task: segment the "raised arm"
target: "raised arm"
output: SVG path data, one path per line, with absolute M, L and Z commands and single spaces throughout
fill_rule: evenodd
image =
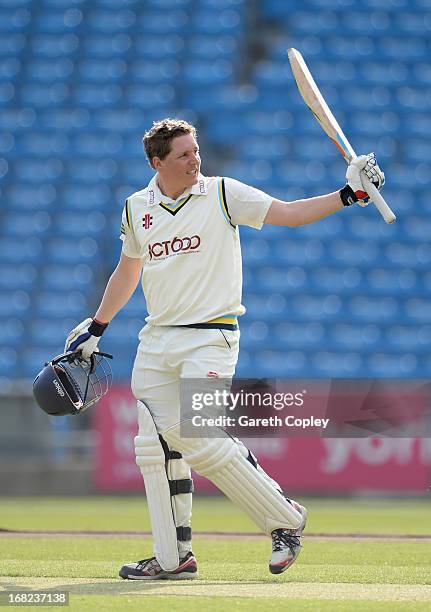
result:
M 363 185 L 362 178 L 364 174 L 374 185 L 379 191 L 383 185 L 386 178 L 377 163 L 374 153 L 357 157 L 349 164 L 346 175 L 347 184 L 339 191 L 311 198 L 289 202 L 273 199 L 263 223 L 281 226 L 296 227 L 315 222 L 328 216 L 347 206 L 357 202 L 363 206 L 368 204 L 369 196 Z
M 328 216 L 343 208 L 343 204 L 339 191 L 332 193 L 307 199 L 288 202 L 277 200 L 273 201 L 264 220 L 264 224 L 292 227 L 297 227 L 315 222 Z

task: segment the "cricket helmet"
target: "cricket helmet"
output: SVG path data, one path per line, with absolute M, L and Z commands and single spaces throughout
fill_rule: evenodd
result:
M 79 414 L 98 401 L 108 392 L 112 383 L 112 370 L 108 359 L 112 359 L 112 355 L 100 352 L 93 353 L 88 362 L 80 357 L 80 351 L 75 351 L 62 354 L 47 362 L 44 367 L 36 377 L 33 383 L 33 395 L 40 408 L 49 415 L 56 416 L 72 415 Z

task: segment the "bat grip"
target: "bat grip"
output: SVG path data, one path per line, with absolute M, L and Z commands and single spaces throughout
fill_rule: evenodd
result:
M 366 191 L 377 208 L 387 224 L 393 223 L 396 219 L 395 215 L 386 202 L 378 190 L 368 178 L 364 173 L 361 173 L 361 177 L 364 187 Z

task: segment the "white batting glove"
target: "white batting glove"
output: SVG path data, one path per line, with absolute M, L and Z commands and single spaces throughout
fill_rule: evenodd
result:
M 64 352 L 72 352 L 80 349 L 83 360 L 88 361 L 93 353 L 99 350 L 97 346 L 103 333 L 108 325 L 108 323 L 101 323 L 91 318 L 87 318 L 71 331 L 68 336 L 65 343 Z
M 370 198 L 364 187 L 362 180 L 362 176 L 364 173 L 379 191 L 384 184 L 385 180 L 385 175 L 377 163 L 374 153 L 370 153 L 367 155 L 362 155 L 352 160 L 347 169 L 346 175 L 347 185 L 340 191 L 343 202 L 343 204 L 347 206 L 353 203 L 357 202 L 362 206 L 368 205 Z

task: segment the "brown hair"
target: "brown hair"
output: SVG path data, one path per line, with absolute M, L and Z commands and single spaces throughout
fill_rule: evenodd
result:
M 163 160 L 167 156 L 171 149 L 171 143 L 172 139 L 178 136 L 186 134 L 192 134 L 196 139 L 196 128 L 184 120 L 178 119 L 166 118 L 153 123 L 152 127 L 144 134 L 143 141 L 144 149 L 150 165 L 153 167 L 152 160 L 156 156 Z

